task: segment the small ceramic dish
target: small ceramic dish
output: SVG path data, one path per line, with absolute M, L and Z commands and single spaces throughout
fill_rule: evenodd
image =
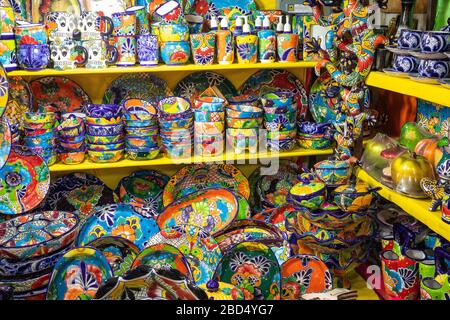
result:
M 124 122 L 125 126 L 129 128 L 130 127 L 134 128 L 145 127 L 153 127 L 159 125 L 157 124 L 159 123 L 154 120 L 125 120 Z
M 78 143 L 84 141 L 86 136 L 84 135 L 79 135 L 81 136 L 73 137 L 68 137 L 60 136 L 60 137 L 59 141 L 63 141 L 67 143 Z
M 58 126 L 57 129 L 58 134 L 63 138 L 71 138 L 85 135 L 86 131 L 84 123 L 81 125 L 79 125 L 71 127 L 64 127 Z
M 372 203 L 373 197 L 373 193 L 381 189 L 381 187 L 375 188 L 370 188 L 367 183 L 361 182 L 356 183 L 355 179 L 351 179 L 350 184 L 346 185 L 342 185 L 338 187 L 334 190 L 332 194 L 333 200 L 340 209 L 345 212 L 366 212 Z
M 233 108 L 227 107 L 226 110 L 227 117 L 232 118 L 262 118 L 263 116 L 263 109 L 256 107 L 249 106 L 245 106 L 239 111 L 231 109 Z
M 326 197 L 326 187 L 324 183 L 306 180 L 296 184 L 290 189 L 288 197 L 289 202 L 296 206 L 305 207 L 312 210 L 317 210 L 322 206 L 325 201 Z
M 28 122 L 30 123 L 24 123 L 23 127 L 26 130 L 47 129 L 53 129 L 55 126 L 55 122 L 48 122 L 38 123 L 34 123 Z
M 114 118 L 122 115 L 122 108 L 120 105 L 112 104 L 87 104 L 84 108 L 87 117 L 104 118 Z
M 311 138 L 299 137 L 297 138 L 297 142 L 300 147 L 306 149 L 315 150 L 319 150 L 326 149 L 331 147 L 332 141 L 331 139 L 328 139 L 323 136 L 321 137 L 315 137 Z
M 123 102 L 123 107 L 128 113 L 141 115 L 141 113 L 146 113 L 152 116 L 157 116 L 157 109 L 149 102 L 141 99 L 137 99 L 133 98 L 132 99 L 128 99 Z
M 80 148 L 85 144 L 83 140 L 79 142 L 74 143 L 68 142 L 61 140 L 60 139 L 59 143 L 63 148 L 72 150 L 73 149 L 78 149 Z
M 160 50 L 162 59 L 166 65 L 181 65 L 186 64 L 189 60 L 191 51 L 190 48 L 190 41 L 178 41 L 176 42 L 162 42 Z
M 227 117 L 226 119 L 227 127 L 229 128 L 242 129 L 246 129 L 259 128 L 262 126 L 263 118 L 246 118 L 248 119 L 242 118 L 233 118 Z
M 175 116 L 172 120 L 176 120 L 181 119 L 177 115 L 188 113 L 192 113 L 191 107 L 191 103 L 187 100 L 181 97 L 175 97 L 167 97 L 159 101 L 158 106 L 160 117 L 166 118 L 166 116 L 170 117 L 171 116 Z M 165 120 L 170 120 L 169 118 Z
M 194 131 L 198 134 L 207 135 L 211 135 L 218 134 L 224 132 L 224 130 L 225 126 L 223 122 L 195 122 L 194 125 Z
M 237 111 L 249 111 L 245 109 L 249 108 L 258 107 L 260 103 L 259 98 L 256 96 L 243 94 L 243 95 L 236 96 L 229 98 L 228 97 L 229 107 L 230 108 Z
M 176 129 L 183 129 L 190 128 L 194 122 L 193 118 L 188 118 L 190 119 L 183 119 L 167 121 L 164 121 L 160 123 L 160 127 L 161 131 L 170 131 Z
M 296 121 L 292 122 L 285 122 L 275 121 L 269 122 L 271 121 L 265 121 L 264 123 L 264 127 L 269 131 L 291 131 L 295 129 L 296 127 Z
M 54 133 L 54 128 L 46 129 L 32 129 L 24 128 L 23 135 L 26 137 L 40 136 L 46 134 Z
M 121 149 L 105 151 L 99 151 L 88 149 L 88 155 L 90 160 L 97 163 L 110 163 L 119 161 L 123 156 L 124 154 L 124 148 L 121 148 Z
M 297 114 L 296 112 L 289 112 L 285 113 L 277 113 L 273 114 L 267 113 L 264 114 L 264 120 L 267 122 L 289 123 L 294 123 L 296 122 Z
M 292 129 L 294 130 L 275 131 L 271 132 L 272 131 L 267 132 L 267 138 L 271 140 L 282 140 L 288 138 L 292 138 L 292 139 L 296 138 L 297 132 L 296 128 Z
M 157 116 L 156 114 L 152 114 L 145 112 L 125 112 L 123 116 L 123 118 L 124 120 L 129 122 L 132 123 L 132 121 L 138 121 L 136 122 L 145 121 L 152 121 L 156 123 L 157 121 Z
M 323 182 L 328 186 L 337 186 L 347 184 L 350 178 L 351 174 L 351 168 L 350 164 L 346 161 L 340 160 L 324 160 L 319 162 L 314 165 L 315 173 L 319 179 Z
M 283 107 L 287 107 L 291 108 L 294 103 L 294 95 L 292 92 L 286 91 L 280 91 L 276 92 L 264 94 L 261 98 L 261 101 L 264 108 L 271 108 L 273 107 L 278 108 Z
M 168 158 L 175 159 L 182 159 L 191 157 L 193 154 L 192 149 L 192 145 L 182 145 L 182 146 L 166 148 L 164 150 Z

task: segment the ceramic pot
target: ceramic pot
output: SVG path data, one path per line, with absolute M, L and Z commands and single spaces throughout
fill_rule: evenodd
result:
M 182 41 L 178 42 L 163 42 L 161 45 L 161 56 L 165 64 L 170 65 L 180 65 L 185 64 L 189 61 L 190 55 L 190 43 L 187 41 Z
M 135 36 L 118 36 L 114 38 L 115 46 L 118 52 L 118 58 L 116 64 L 119 66 L 132 66 L 136 64 L 137 60 L 137 47 L 136 40 Z
M 333 192 L 333 201 L 337 204 L 339 208 L 345 212 L 363 212 L 370 208 L 373 198 L 373 193 L 381 189 L 381 187 L 375 188 L 370 188 L 366 183 L 360 182 L 356 183 L 356 179 L 351 179 L 350 184 L 337 187 Z
M 324 183 L 311 181 L 305 179 L 305 180 L 296 184 L 290 189 L 289 194 L 288 201 L 296 206 L 305 207 L 312 210 L 316 210 L 320 208 L 323 204 L 326 198 L 326 187 Z
M 351 168 L 348 162 L 334 159 L 325 160 L 315 164 L 314 166 L 315 172 L 318 178 L 328 186 L 336 186 L 345 184 L 348 182 L 351 175 Z

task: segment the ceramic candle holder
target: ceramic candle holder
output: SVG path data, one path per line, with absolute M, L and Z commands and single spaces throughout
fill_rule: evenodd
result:
M 198 65 L 209 65 L 213 64 L 215 56 L 215 50 L 216 38 L 214 33 L 202 33 L 200 34 L 193 34 L 190 36 L 191 42 L 192 51 L 194 63 Z

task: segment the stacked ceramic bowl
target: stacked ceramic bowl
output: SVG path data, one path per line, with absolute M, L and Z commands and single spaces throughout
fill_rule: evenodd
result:
M 125 148 L 123 131 L 122 112 L 122 106 L 111 104 L 90 104 L 85 106 L 86 118 L 86 132 L 88 155 L 90 160 L 97 163 L 114 162 L 118 161 L 123 157 Z
M 81 113 L 67 113 L 62 116 L 61 124 L 57 127 L 59 148 L 58 149 L 59 159 L 65 164 L 78 164 L 84 161 L 86 152 L 85 135 L 85 114 Z
M 123 104 L 124 109 L 125 131 L 125 148 L 129 159 L 134 160 L 150 160 L 156 158 L 160 151 L 158 120 L 157 122 L 158 116 L 156 108 L 146 101 L 139 99 L 128 99 Z
M 256 153 L 257 151 L 259 129 L 261 128 L 263 120 L 263 110 L 260 106 L 260 102 L 258 98 L 254 96 L 244 95 L 229 98 L 229 104 L 226 110 L 227 133 L 226 138 L 228 143 L 233 149 L 235 153 L 239 154 L 249 150 L 250 153 Z
M 180 97 L 166 97 L 158 103 L 159 124 L 162 150 L 166 153 L 167 157 L 175 159 L 180 158 L 186 158 L 192 156 L 192 152 L 194 128 L 194 123 L 193 112 L 189 101 Z
M 161 57 L 165 64 L 170 65 L 177 65 L 186 64 L 189 60 L 190 56 L 189 27 L 184 24 L 169 24 L 163 23 L 159 25 L 159 35 L 161 42 Z
M 195 117 L 194 132 L 194 141 L 195 153 L 201 156 L 216 156 L 223 153 L 224 145 L 224 127 L 225 111 L 224 106 L 225 100 L 217 97 L 200 97 L 196 99 L 194 113 Z
M 298 133 L 297 140 L 298 144 L 301 148 L 308 149 L 317 150 L 330 148 L 332 143 L 332 138 L 330 134 L 330 124 L 328 123 L 299 122 L 298 125 Z
M 55 113 L 26 112 L 24 116 L 24 130 L 23 145 L 27 146 L 35 153 L 41 156 L 46 161 L 49 166 L 53 164 L 57 161 L 56 145 L 54 131 L 56 121 L 57 121 Z
M 21 134 L 20 123 L 17 122 L 13 124 L 8 124 L 10 125 L 11 137 L 11 144 L 13 145 L 20 144 L 21 136 Z
M 285 151 L 290 150 L 295 146 L 297 131 L 297 109 L 294 96 L 291 92 L 285 92 L 284 91 L 264 94 L 261 99 L 264 111 L 264 125 L 267 130 L 267 146 L 270 150 L 279 151 Z

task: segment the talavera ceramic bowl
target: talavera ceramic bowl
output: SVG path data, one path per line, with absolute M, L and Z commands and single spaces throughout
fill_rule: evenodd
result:
M 105 151 L 99 151 L 88 149 L 88 155 L 91 161 L 98 163 L 110 163 L 119 161 L 123 156 L 124 154 L 124 148 L 121 149 Z

